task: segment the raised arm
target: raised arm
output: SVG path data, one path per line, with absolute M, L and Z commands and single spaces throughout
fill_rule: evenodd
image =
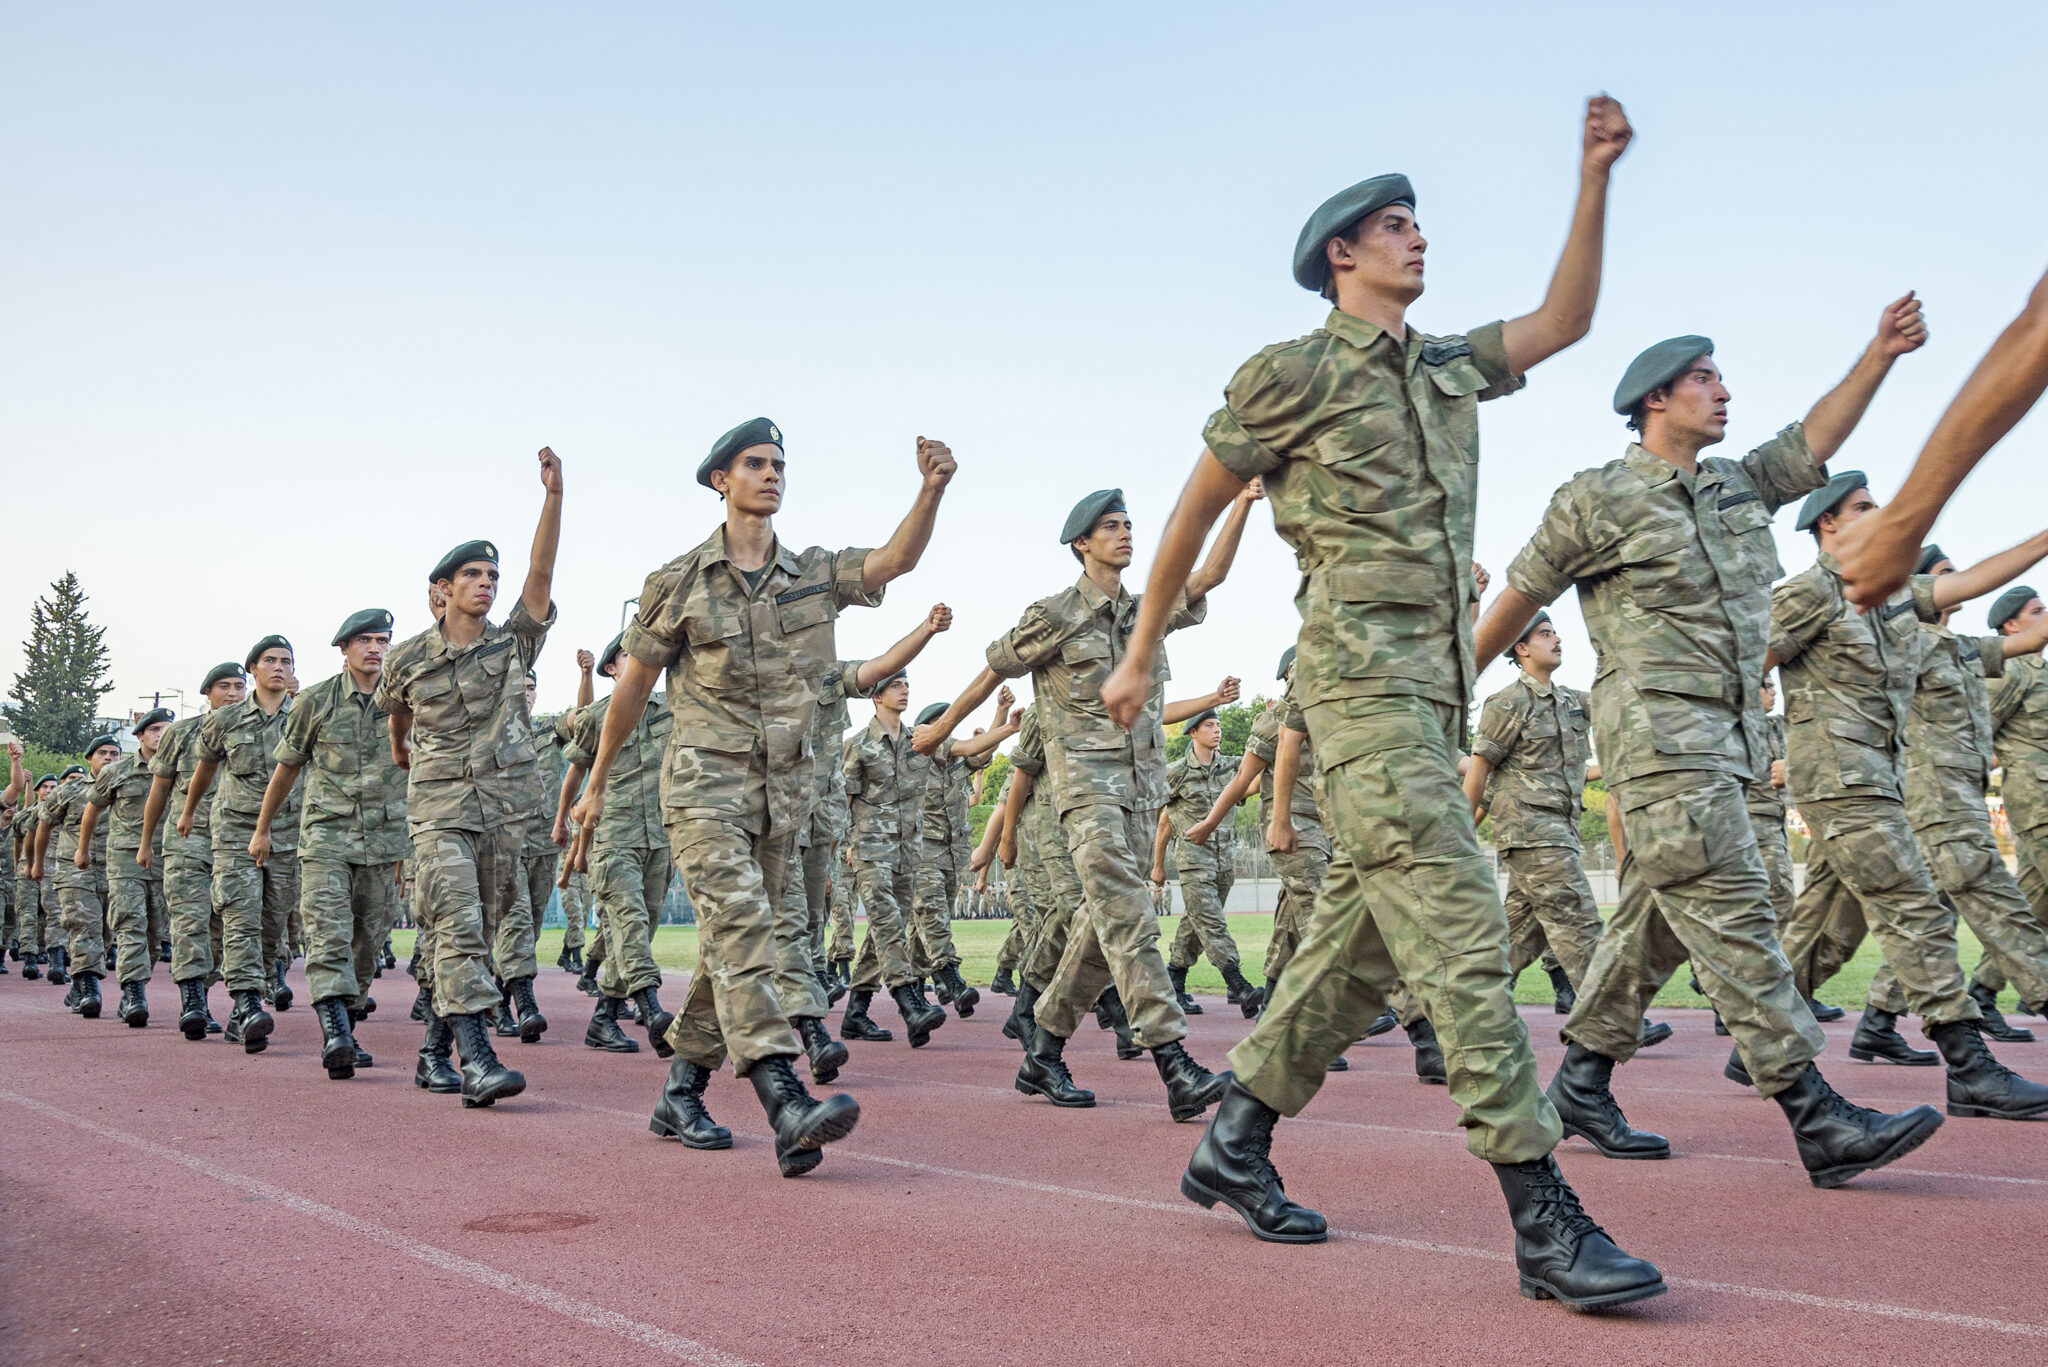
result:
M 1189 578 L 1186 597 L 1192 602 L 1198 600 L 1223 583 L 1234 561 L 1252 504 L 1264 498 L 1261 480 L 1254 479 L 1238 493 L 1201 567 Z
M 1502 337 L 1509 370 L 1518 375 L 1583 338 L 1590 329 L 1601 285 L 1607 191 L 1612 167 L 1631 142 L 1633 133 L 1621 104 L 1602 94 L 1588 100 L 1584 123 L 1579 191 L 1570 231 L 1542 304 L 1534 312 L 1504 323 Z
M 587 871 L 589 850 L 601 816 L 609 773 L 629 736 L 639 724 L 661 674 L 661 669 L 623 651 L 619 657 L 620 665 L 595 757 L 589 770 L 587 786 L 573 813 L 578 829 L 571 847 L 571 863 L 577 871 Z
M 1219 708 L 1235 702 L 1240 695 L 1240 680 L 1235 676 L 1226 676 L 1214 692 L 1199 697 L 1165 704 L 1162 716 L 1163 725 L 1178 724 L 1213 708 Z
M 0 806 L 13 804 L 24 788 L 26 780 L 26 775 L 21 763 L 22 750 L 18 745 L 10 744 L 8 748 L 9 783 L 5 790 L 0 792 Z
M 559 459 L 550 448 L 543 447 L 538 454 L 541 481 L 546 492 L 543 506 L 533 541 L 527 578 L 522 591 L 521 601 L 528 616 L 537 622 L 545 621 L 551 601 L 551 587 L 559 537 L 562 499 L 562 473 Z
M 918 728 L 913 737 L 913 747 L 919 753 L 927 755 L 935 754 L 939 748 L 976 708 L 994 694 L 1004 680 L 992 669 L 985 667 L 941 716 L 924 728 Z
M 1209 814 L 1189 828 L 1183 837 L 1191 843 L 1204 845 L 1208 838 L 1249 794 L 1266 767 L 1265 760 L 1248 750 L 1243 756 L 1237 772 L 1214 802 Z
M 586 649 L 578 649 L 577 660 L 580 675 L 576 695 L 576 708 L 580 709 L 589 706 L 594 700 L 594 670 L 595 658 L 592 652 Z
M 863 563 L 863 590 L 871 594 L 915 567 L 929 542 L 942 496 L 956 469 L 956 462 L 945 442 L 917 437 L 917 461 L 922 482 L 912 508 L 886 545 L 869 552 Z
M 1814 405 L 1803 422 L 1804 436 L 1816 464 L 1824 464 L 1844 443 L 1860 421 L 1869 404 L 1897 358 L 1926 344 L 1927 331 L 1919 300 L 1912 291 L 1892 303 L 1882 312 L 1876 333 L 1846 378 Z
M 1997 553 L 1967 568 L 1934 578 L 1932 591 L 1935 605 L 1944 610 L 2003 587 L 2048 555 L 2048 531 L 2044 531 L 2011 548 Z
M 1542 605 L 1510 585 L 1503 589 L 1482 617 L 1475 631 L 1473 650 L 1475 661 L 1490 662 L 1500 658 L 1528 627 L 1529 622 Z
M 857 671 L 853 689 L 848 691 L 864 698 L 883 680 L 906 668 L 917 657 L 932 638 L 950 628 L 953 618 L 952 610 L 942 603 L 933 606 L 925 619 L 907 635 L 878 656 L 864 662 Z
M 950 742 L 947 749 L 950 758 L 966 760 L 977 758 L 994 750 L 1001 744 L 1016 734 L 1021 728 L 1021 716 L 1015 716 L 964 741 Z

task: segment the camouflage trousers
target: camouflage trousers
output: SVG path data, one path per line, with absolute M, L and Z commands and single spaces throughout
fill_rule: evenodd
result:
M 1184 911 L 1169 952 L 1169 969 L 1185 971 L 1203 954 L 1218 971 L 1238 966 L 1239 950 L 1231 934 L 1224 910 L 1236 874 L 1230 849 L 1212 850 L 1180 842 L 1176 858 Z
M 598 844 L 588 858 L 588 883 L 606 931 L 606 952 L 598 978 L 600 992 L 606 997 L 623 998 L 660 985 L 663 977 L 651 953 L 652 929 L 664 903 L 674 870 L 669 851 Z
M 1770 901 L 1780 927 L 1790 924 L 1796 904 L 1796 888 L 1792 860 L 1783 811 L 1761 812 L 1752 808 L 1749 813 L 1768 881 Z
M 1059 1038 L 1069 1038 L 1109 985 L 1115 984 L 1138 1043 L 1151 1050 L 1185 1037 L 1188 1027 L 1158 945 L 1159 927 L 1147 874 L 1157 811 L 1137 811 L 1108 801 L 1075 807 L 1062 815 L 1061 826 L 1084 892 L 1082 906 L 1069 931 L 1065 951 L 1033 1011 L 1035 1023 Z
M 57 916 L 46 911 L 46 905 L 54 908 L 54 897 L 46 901 L 42 884 L 31 879 L 23 868 L 17 871 L 15 878 L 15 900 L 19 928 L 20 950 L 23 956 L 44 953 L 60 935 Z
M 82 972 L 101 977 L 106 975 L 104 932 L 107 882 L 104 870 L 96 865 L 89 873 L 70 868 L 50 871 L 47 878 L 54 886 L 71 962 L 69 971 L 75 975 Z
M 310 1000 L 316 1003 L 337 998 L 359 1007 L 375 974 L 385 939 L 397 917 L 398 897 L 395 863 L 356 864 L 315 855 L 301 860 L 299 874 L 300 915 L 307 928 L 306 975 Z
M 1297 849 L 1288 852 L 1268 851 L 1282 884 L 1276 908 L 1274 928 L 1262 967 L 1268 985 L 1277 981 L 1297 951 L 1332 859 L 1330 839 L 1319 821 L 1296 820 Z
M 520 897 L 522 904 L 519 920 L 525 936 L 524 951 L 526 957 L 533 959 L 538 972 L 538 936 L 548 908 L 557 890 L 555 884 L 564 854 L 551 848 L 538 853 L 522 852 Z M 507 975 L 500 965 L 499 978 L 509 982 L 515 975 Z M 565 931 L 564 949 L 569 948 Z M 564 905 L 566 914 L 567 896 L 564 892 Z
M 171 977 L 176 983 L 198 979 L 208 985 L 220 981 L 225 950 L 224 928 L 213 886 L 213 851 L 209 835 L 178 836 L 174 828 L 164 835 L 164 887 L 172 947 Z
M 2039 1013 L 2048 999 L 2048 938 L 1999 852 L 1986 815 L 1985 819 L 1930 828 L 1917 832 L 1922 853 L 1949 912 L 1970 927 L 1985 949 L 1976 974 L 1978 983 L 1995 974 L 2000 986 L 2013 985 L 2025 1009 Z M 1889 957 L 1872 979 L 1868 1000 L 1871 1005 L 1899 1014 L 1911 1008 Z
M 14 870 L 10 862 L 0 866 L 0 951 L 19 939 L 19 924 L 16 903 Z
M 147 871 L 136 864 L 134 852 L 110 850 L 108 858 L 108 892 L 115 958 L 115 976 L 122 985 L 151 980 L 160 942 L 151 927 L 161 925 L 165 917 L 164 874 L 160 862 Z
M 997 974 L 1014 974 L 1019 968 L 1035 928 L 1037 917 L 1036 908 L 1022 878 L 1016 878 L 1010 886 L 1011 925 L 998 951 L 995 966 Z
M 1722 773 L 1683 771 L 1609 786 L 1620 805 L 1628 853 L 1622 869 L 1622 901 L 1599 941 L 1561 1037 L 1621 1062 L 1635 1056 L 1643 1013 L 1664 983 L 1687 958 L 1761 1092 L 1768 1097 L 1792 1084 L 1824 1047 L 1824 1038 L 1799 992 L 1778 935 L 1767 879 L 1739 779 Z
M 1910 828 L 1903 803 L 1895 798 L 1858 796 L 1801 802 L 1800 809 L 1813 843 L 1821 851 L 1822 865 L 1818 875 L 1810 858 L 1807 885 L 1797 904 L 1795 927 L 1787 934 L 1787 954 L 1808 955 L 1807 940 L 1816 925 L 1837 941 L 1848 937 L 1850 918 L 1862 919 L 1875 937 L 1909 1007 L 1927 1025 L 1979 1018 L 1961 969 L 1955 931 L 1955 912 L 1945 904 Z
M 299 863 L 296 851 L 272 851 L 264 865 L 258 867 L 241 840 L 226 849 L 217 839 L 213 850 L 213 898 L 220 911 L 223 930 L 223 960 L 221 967 L 229 991 L 269 991 L 276 965 L 287 955 L 289 914 L 297 904 Z
M 947 842 L 922 841 L 913 897 L 913 923 L 918 941 L 924 951 L 922 963 L 927 972 L 957 967 L 960 961 L 950 930 L 952 914 L 969 858 L 964 847 Z
M 1032 858 L 1043 877 L 1047 891 L 1045 902 L 1040 905 L 1034 936 L 1024 953 L 1021 970 L 1027 981 L 1044 993 L 1057 973 L 1086 902 L 1086 891 L 1069 846 L 1066 831 L 1046 805 L 1027 810 L 1020 832 L 1020 866 Z
M 666 1036 L 681 1058 L 716 1071 L 730 1053 L 737 1074 L 744 1077 L 758 1061 L 771 1057 L 795 1057 L 804 1052 L 774 989 L 776 909 L 785 889 L 795 851 L 794 830 L 756 836 L 732 822 L 709 819 L 673 820 L 668 827 L 674 861 L 698 920 L 699 958 L 685 1000 Z
M 1516 978 L 1548 949 L 1575 988 L 1583 978 L 1603 928 L 1578 850 L 1549 846 L 1502 850 L 1501 862 L 1508 872 L 1509 888 L 1503 903 L 1509 932 L 1510 972 Z
M 563 948 L 567 950 L 581 950 L 585 945 L 590 906 L 587 877 L 584 873 L 571 870 L 567 885 L 559 890 L 565 921 Z M 570 856 L 565 852 L 556 857 L 555 876 L 559 877 L 562 862 Z M 541 918 L 536 917 L 536 927 Z
M 775 929 L 775 960 L 774 989 L 789 1018 L 823 1018 L 829 1010 L 825 992 L 817 980 L 813 946 L 829 914 L 828 888 L 833 849 L 814 832 L 810 844 L 801 844 L 790 866 L 788 885 L 778 905 Z
M 2034 926 L 2048 929 L 2048 825 L 2012 832 L 2018 863 L 2018 884 L 2027 901 Z M 1996 993 L 2015 983 L 1992 954 L 1987 953 L 1976 966 L 1974 977 L 1977 984 Z
M 830 898 L 832 923 L 829 958 L 833 962 L 850 962 L 854 955 L 854 926 L 857 898 L 856 873 L 835 857 L 833 865 L 833 885 Z
M 1230 1052 L 1230 1063 L 1240 1083 L 1282 1114 L 1297 1115 L 1321 1086 L 1329 1064 L 1363 1034 L 1404 981 L 1416 994 L 1443 1047 L 1451 1099 L 1459 1106 L 1469 1152 L 1494 1163 L 1536 1160 L 1554 1149 L 1561 1135 L 1560 1121 L 1542 1091 L 1529 1038 L 1512 1000 L 1505 917 L 1492 870 L 1481 849 L 1456 769 L 1462 717 L 1453 707 L 1409 695 L 1336 699 L 1306 708 L 1306 724 L 1324 776 L 1320 819 L 1337 847 L 1300 942 L 1251 1033 Z
M 518 942 L 517 922 L 521 901 L 523 830 L 516 824 L 485 831 L 428 829 L 415 834 L 412 873 L 419 890 L 416 904 L 423 934 L 430 936 L 434 1010 L 442 1016 L 476 1015 L 495 1010 L 502 1000 L 493 972 L 494 947 L 503 945 L 509 953 Z M 532 967 L 500 962 L 497 969 L 514 968 L 513 976 L 532 976 Z
M 856 957 L 850 986 L 852 991 L 873 992 L 909 984 L 918 976 L 911 956 L 904 917 L 914 897 L 916 845 L 907 841 L 884 861 L 857 858 L 857 887 L 869 927 Z

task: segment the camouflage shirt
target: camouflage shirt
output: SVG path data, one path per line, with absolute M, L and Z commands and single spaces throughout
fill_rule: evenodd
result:
M 183 810 L 191 780 L 199 763 L 196 742 L 206 716 L 202 714 L 177 721 L 164 732 L 150 767 L 151 778 L 171 778 L 173 783 L 160 825 L 174 827 Z M 211 826 L 211 803 L 202 801 L 195 812 L 191 835 L 197 838 L 209 838 Z
M 1183 837 L 1189 828 L 1207 818 L 1215 803 L 1234 776 L 1237 767 L 1218 751 L 1206 765 L 1197 761 L 1191 744 L 1189 749 L 1167 767 L 1168 804 L 1166 809 L 1171 833 L 1175 841 L 1184 847 Z M 1202 847 L 1220 857 L 1227 857 L 1234 847 L 1235 839 L 1234 825 L 1227 814 Z M 1177 858 L 1187 853 L 1183 848 L 1177 851 Z
M 986 768 L 992 757 L 984 753 L 971 759 L 933 759 L 927 781 L 926 800 L 922 825 L 922 837 L 929 842 L 963 848 L 972 843 L 971 792 L 974 774 Z
M 1506 571 L 1508 584 L 1539 604 L 1550 604 L 1574 584 L 1597 656 L 1592 728 L 1605 779 L 1624 783 L 1664 772 L 1728 772 L 1747 782 L 1769 766 L 1760 691 L 1771 611 L 1771 583 L 1782 573 L 1770 528 L 1772 512 L 1826 482 L 1825 471 L 1813 462 L 1800 425 L 1794 424 L 1741 459 L 1707 458 L 1690 475 L 1632 443 L 1623 458 L 1576 475 L 1555 493 L 1538 530 Z
M 722 523 L 702 544 L 649 575 L 622 647 L 636 659 L 668 671 L 668 703 L 673 720 L 661 786 L 668 821 L 707 819 L 734 823 L 753 835 L 798 827 L 808 820 L 816 792 L 814 753 L 817 683 L 836 659 L 835 622 L 844 607 L 879 605 L 883 594 L 863 589 L 866 548 L 792 550 L 779 542 L 758 586 L 751 590 L 727 554 Z
M 1290 800 L 1290 813 L 1295 831 L 1304 832 L 1321 828 L 1315 785 L 1317 776 L 1316 760 L 1301 709 L 1293 703 L 1294 691 L 1292 685 L 1278 705 L 1270 708 L 1255 718 L 1247 743 L 1247 753 L 1257 756 L 1266 766 L 1259 776 L 1259 791 L 1264 811 L 1270 814 L 1273 798 L 1279 735 L 1282 725 L 1303 735 L 1297 773 Z
M 153 778 L 140 752 L 125 755 L 102 770 L 92 783 L 89 803 L 106 812 L 107 849 L 114 854 L 125 854 L 131 858 L 139 852 L 144 813 Z M 154 836 L 152 848 L 155 855 L 161 856 L 165 822 L 160 822 Z
M 655 692 L 646 704 L 639 722 L 624 742 L 611 770 L 593 843 L 597 846 L 633 850 L 667 850 L 668 842 L 663 821 L 661 774 L 673 724 L 664 696 Z M 574 719 L 571 743 L 563 753 L 568 763 L 587 769 L 593 764 L 612 699 L 609 695 L 580 710 Z
M 1404 340 L 1354 316 L 1333 309 L 1322 328 L 1301 339 L 1266 348 L 1239 368 L 1204 433 L 1208 449 L 1239 479 L 1262 477 L 1278 534 L 1294 548 L 1302 579 L 1295 601 L 1303 620 L 1296 671 L 1301 706 L 1361 695 L 1414 694 L 1462 708 L 1472 696 L 1475 671 L 1469 608 L 1476 594 L 1471 567 L 1479 449 L 1477 404 L 1519 390 L 1524 381 L 1509 372 L 1498 322 L 1463 336 L 1433 337 L 1409 330 Z
M 407 856 L 410 845 L 406 816 L 407 774 L 392 759 L 389 713 L 378 706 L 374 694 L 359 691 L 345 670 L 299 693 L 271 757 L 278 763 L 302 770 L 303 809 L 298 828 L 301 858 L 322 858 L 357 865 L 391 864 Z
M 206 714 L 193 748 L 199 760 L 217 765 L 211 788 L 213 846 L 217 852 L 245 851 L 254 831 L 268 784 L 275 771 L 275 752 L 294 706 L 292 697 L 284 697 L 275 713 L 264 715 L 253 692 L 240 702 Z M 296 850 L 303 793 L 296 784 L 272 823 L 272 851 L 286 854 Z
M 534 805 L 528 817 L 522 857 L 527 859 L 560 853 L 553 843 L 553 825 L 569 763 L 564 750 L 569 745 L 576 708 L 566 712 L 535 718 L 532 724 L 533 738 L 537 756 Z
M 912 727 L 906 724 L 893 739 L 877 718 L 846 742 L 843 757 L 845 785 L 852 817 L 852 836 L 858 858 L 869 863 L 883 862 L 902 850 L 913 847 L 921 836 L 928 787 L 936 761 L 912 750 Z
M 2005 664 L 2001 636 L 1961 637 L 1936 622 L 1921 624 L 1917 678 L 1905 739 L 1905 800 L 1910 823 L 1916 831 L 1962 821 L 1980 825 L 1986 818 L 1985 796 L 1994 764 L 1992 723 L 1985 678 L 2002 676 Z
M 1114 601 L 1083 574 L 1073 587 L 1030 605 L 1017 626 L 988 646 L 985 658 L 992 671 L 1005 679 L 1032 673 L 1035 709 L 1043 734 L 1060 814 L 1079 806 L 1108 802 L 1139 811 L 1155 811 L 1166 802 L 1162 689 L 1170 674 L 1163 649 L 1155 659 L 1150 697 L 1128 732 L 1111 721 L 1100 699 L 1100 688 L 1126 653 L 1141 599 L 1121 586 Z M 1179 601 L 1167 618 L 1167 633 L 1199 623 L 1206 614 L 1206 600 Z
M 799 835 L 799 846 L 808 847 L 815 839 L 833 846 L 846 838 L 850 822 L 842 763 L 844 734 L 850 723 L 847 701 L 865 661 L 836 661 L 824 672 L 818 684 L 816 714 L 812 744 L 815 786 L 812 820 Z
M 1785 789 L 1772 785 L 1768 763 L 1758 777 L 1745 784 L 1746 807 L 1752 816 L 1783 823 L 1787 808 Z M 1769 761 L 1783 761 L 1786 757 L 1785 721 L 1780 714 L 1772 713 L 1762 718 Z
M 551 601 L 546 621 L 536 622 L 518 600 L 503 625 L 489 625 L 465 648 L 449 643 L 441 621 L 392 649 L 387 656 L 376 703 L 387 712 L 411 714 L 407 810 L 411 835 L 437 830 L 486 831 L 523 823 L 530 807 L 537 759 L 524 697 L 524 678 L 540 653 L 557 613 Z
M 1769 648 L 1778 656 L 1786 698 L 1788 784 L 1796 801 L 1875 795 L 1902 797 L 1902 751 L 1915 688 L 1922 644 L 1919 622 L 1938 619 L 1932 596 L 1933 576 L 1916 575 L 1882 607 L 1862 614 L 1846 598 L 1836 559 L 1823 551 L 1815 565 L 1780 584 L 1773 597 Z
M 2048 662 L 2037 653 L 2006 660 L 2003 675 L 1989 687 L 1989 702 L 1995 728 L 1994 741 L 1996 757 L 2004 770 L 2001 791 L 2011 830 L 2028 831 L 2048 824 Z
M 76 775 L 62 783 L 36 810 L 41 823 L 53 828 L 45 853 L 44 870 L 50 886 L 61 888 L 95 887 L 97 883 L 94 873 L 78 869 L 73 862 L 79 847 L 80 824 L 91 793 L 91 781 L 86 775 Z M 100 876 L 104 876 L 109 823 L 96 823 L 90 859 Z
M 1582 848 L 1578 826 L 1589 758 L 1589 696 L 1562 685 L 1538 684 L 1532 676 L 1522 672 L 1512 683 L 1485 701 L 1472 753 L 1492 765 L 1484 795 L 1496 847 L 1501 850 L 1540 847 Z
M 14 842 L 21 844 L 20 867 L 25 868 L 32 862 L 33 852 L 31 843 L 39 820 L 39 804 L 24 798 L 24 806 L 16 810 L 9 823 L 12 839 L 10 843 L 10 858 Z

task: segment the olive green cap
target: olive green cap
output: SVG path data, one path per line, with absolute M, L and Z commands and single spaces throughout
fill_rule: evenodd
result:
M 1806 531 L 1815 525 L 1820 517 L 1833 512 L 1854 491 L 1868 486 L 1868 477 L 1861 470 L 1846 470 L 1830 477 L 1822 487 L 1809 494 L 1802 504 L 1795 525 L 1795 530 Z
M 933 702 L 922 709 L 915 719 L 915 725 L 920 726 L 927 725 L 942 715 L 947 710 L 948 704 L 943 702 Z
M 1209 720 L 1220 720 L 1217 709 L 1209 708 L 1186 721 L 1183 725 L 1182 731 L 1183 735 L 1191 735 L 1193 731 Z
M 394 619 L 391 613 L 384 609 L 364 609 L 353 614 L 344 621 L 331 643 L 335 646 L 345 646 L 358 635 L 392 631 Z
M 1100 518 L 1110 513 L 1127 511 L 1122 489 L 1115 488 L 1095 491 L 1081 500 L 1075 505 L 1064 523 L 1060 539 L 1063 544 L 1069 544 L 1087 536 Z
M 174 720 L 175 714 L 170 708 L 158 707 L 145 713 L 134 725 L 131 731 L 132 735 L 139 737 L 151 726 L 160 723 L 168 723 Z
M 864 696 L 871 698 L 877 697 L 884 690 L 895 682 L 901 680 L 907 680 L 907 670 L 899 670 L 878 681 Z
M 1995 600 L 1990 610 L 1988 624 L 1993 631 L 2001 631 L 2006 623 L 2015 617 L 2035 598 L 2039 596 L 2032 588 L 2024 585 L 2017 585 L 2008 589 Z
M 245 672 L 243 665 L 230 661 L 216 665 L 205 675 L 200 691 L 203 695 L 217 683 L 226 679 L 241 677 Z
M 472 540 L 456 546 L 437 562 L 430 572 L 428 580 L 429 584 L 435 584 L 444 579 L 452 579 L 464 564 L 477 561 L 487 562 L 496 566 L 499 562 L 498 551 L 493 543 L 483 540 Z
M 1407 176 L 1395 173 L 1378 176 L 1358 183 L 1324 201 L 1304 224 L 1294 249 L 1292 271 L 1294 280 L 1305 289 L 1320 293 L 1328 282 L 1329 270 L 1325 249 L 1331 239 L 1345 232 L 1366 216 L 1392 204 L 1405 204 L 1413 210 L 1416 198 Z
M 1682 375 L 1703 355 L 1712 355 L 1715 346 L 1710 338 L 1697 335 L 1684 335 L 1659 342 L 1639 354 L 1628 366 L 1614 394 L 1613 405 L 1615 413 L 1629 415 L 1648 394 Z
M 1528 638 L 1539 625 L 1552 620 L 1546 609 L 1539 609 L 1529 621 L 1522 632 L 1504 653 L 1503 659 L 1510 663 L 1516 663 L 1515 647 L 1527 642 Z
M 243 666 L 244 670 L 252 670 L 257 662 L 266 651 L 279 648 L 294 654 L 290 641 L 281 635 L 273 633 L 261 639 L 251 647 L 245 658 Z
M 1284 680 L 1293 666 L 1297 656 L 1298 646 L 1290 645 L 1282 654 L 1276 674 L 1276 680 Z
M 599 674 L 605 674 L 616 660 L 622 649 L 623 631 L 611 640 L 600 654 L 596 667 Z
M 113 732 L 93 738 L 83 750 L 88 761 L 99 748 L 111 748 L 118 754 L 120 750 L 119 738 Z
M 87 766 L 74 763 L 66 767 L 56 776 L 56 780 L 60 783 L 64 782 L 74 775 L 89 773 Z
M 1930 543 L 1922 548 L 1921 554 L 1914 570 L 1915 574 L 1928 574 L 1934 565 L 1949 558 L 1939 545 Z
M 757 417 L 734 427 L 718 438 L 698 468 L 696 477 L 699 484 L 712 489 L 711 474 L 716 471 L 726 469 L 741 452 L 754 445 L 771 444 L 783 449 L 783 438 L 778 426 L 765 417 Z

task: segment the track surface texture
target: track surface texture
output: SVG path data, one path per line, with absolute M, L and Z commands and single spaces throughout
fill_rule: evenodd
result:
M 303 983 L 264 1055 L 179 1037 L 170 985 L 157 975 L 148 1029 L 68 1016 L 47 983 L 0 978 L 0 1354 L 10 1364 L 602 1364 L 1117 1363 L 1558 1362 L 2039 1361 L 2048 1348 L 2048 1286 L 2035 1260 L 2048 1219 L 2048 1125 L 1955 1119 L 1900 1164 L 1828 1193 L 1809 1187 L 1777 1107 L 1720 1078 L 1728 1047 L 1703 1011 L 1657 1011 L 1678 1033 L 1618 1072 L 1617 1091 L 1633 1122 L 1671 1138 L 1670 1162 L 1609 1162 L 1568 1140 L 1558 1157 L 1596 1219 L 1666 1274 L 1669 1295 L 1591 1318 L 1518 1297 L 1503 1202 L 1490 1171 L 1466 1153 L 1444 1090 L 1419 1084 L 1400 1032 L 1358 1046 L 1300 1120 L 1281 1124 L 1275 1155 L 1292 1194 L 1326 1214 L 1334 1237 L 1320 1247 L 1271 1246 L 1179 1197 L 1175 1183 L 1200 1127 L 1170 1123 L 1149 1061 L 1118 1063 L 1110 1036 L 1086 1024 L 1067 1056 L 1098 1108 L 1063 1112 L 1011 1090 L 1018 1051 L 998 1034 L 1009 1000 L 992 997 L 913 1053 L 891 1009 L 876 1011 L 897 1041 L 859 1045 L 839 1084 L 862 1102 L 860 1128 L 805 1179 L 780 1179 L 752 1088 L 722 1073 L 707 1100 L 737 1137 L 730 1152 L 693 1153 L 645 1128 L 667 1066 L 649 1050 L 619 1058 L 581 1046 L 590 1001 L 552 968 L 537 985 L 552 1028 L 542 1044 L 495 1043 L 529 1079 L 525 1095 L 483 1111 L 414 1089 L 410 979 L 387 971 L 360 1039 L 378 1063 L 347 1083 L 325 1079 Z M 1829 1027 L 1824 1070 L 1852 1100 L 1888 1108 L 1941 1100 L 1942 1072 L 1848 1062 L 1850 1018 Z M 1213 996 L 1187 1043 L 1211 1067 L 1249 1025 Z M 1546 1079 L 1562 1055 L 1548 1008 L 1526 1011 Z M 1998 1046 L 2012 1067 L 2048 1076 L 2045 1044 Z

